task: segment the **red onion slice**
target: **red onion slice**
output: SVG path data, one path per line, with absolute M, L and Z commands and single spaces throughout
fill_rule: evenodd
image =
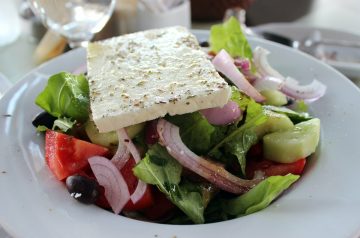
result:
M 281 74 L 270 66 L 267 57 L 270 52 L 265 49 L 260 47 L 256 47 L 254 51 L 254 63 L 259 73 L 262 77 L 258 78 L 254 83 L 254 87 L 260 91 L 267 89 L 274 89 L 279 90 L 291 98 L 305 100 L 310 102 L 316 100 L 324 95 L 326 91 L 326 86 L 319 81 L 315 80 L 311 83 L 307 85 L 299 85 L 298 81 L 292 78 L 288 77 L 286 78 Z
M 225 125 L 230 124 L 236 121 L 242 116 L 242 112 L 237 103 L 233 101 L 230 101 L 226 104 L 222 107 L 223 108 L 219 107 L 206 109 L 200 111 L 203 116 L 207 119 L 210 124 L 217 125 Z
M 283 86 L 280 91 L 281 91 L 288 96 L 295 99 L 300 99 L 308 101 L 314 101 L 323 96 L 324 96 L 327 87 L 323 84 L 317 80 L 313 80 L 310 84 L 304 85 L 299 85 L 298 81 L 292 78 L 288 77 L 285 81 Z
M 128 187 L 123 177 L 119 171 L 116 167 L 111 161 L 104 157 L 100 156 L 93 156 L 88 159 L 91 168 L 99 184 L 104 187 L 105 191 L 105 196 L 115 214 L 119 214 L 130 198 Z
M 133 143 L 131 139 L 128 135 L 125 129 L 123 128 L 124 129 L 120 129 L 117 131 L 119 139 L 119 144 L 122 143 L 124 144 L 133 157 L 136 163 L 140 162 L 141 158 L 141 157 L 136 147 Z M 140 180 L 138 180 L 138 183 L 136 188 L 134 192 L 131 196 L 131 199 L 134 204 L 140 200 L 142 198 L 145 193 L 147 188 L 147 184 Z
M 122 143 L 119 143 L 118 146 L 117 150 L 115 154 L 112 158 L 111 160 L 115 165 L 118 169 L 120 171 L 124 166 L 127 162 L 130 157 L 130 153 L 126 146 Z M 120 138 L 118 134 L 118 136 L 120 142 Z
M 260 77 L 255 80 L 253 84 L 254 87 L 260 92 L 264 90 L 279 90 L 283 87 L 284 83 L 284 80 L 282 79 L 270 76 L 266 76 L 264 77 Z
M 276 78 L 283 80 L 285 79 L 284 76 L 277 71 L 273 68 L 270 65 L 268 61 L 267 57 L 270 53 L 269 51 L 261 47 L 256 47 L 253 53 L 253 57 L 254 63 L 256 67 L 258 73 L 263 77 L 268 77 L 268 76 Z
M 180 137 L 179 128 L 163 119 L 160 119 L 158 123 L 157 128 L 160 138 L 161 143 L 165 146 L 170 155 L 174 157 L 181 165 L 197 174 L 206 179 L 221 189 L 231 193 L 237 194 L 241 194 L 246 192 L 262 180 L 244 180 L 231 174 L 221 166 L 200 157 L 195 154 L 184 145 Z
M 238 70 L 234 63 L 234 59 L 224 50 L 221 50 L 214 58 L 212 61 L 213 65 L 215 66 L 216 70 L 222 73 L 231 81 L 241 90 L 246 94 L 254 99 L 255 101 L 260 102 L 264 101 L 265 99 L 247 80 L 243 74 Z
M 258 77 L 258 75 L 254 74 L 251 70 L 251 63 L 249 59 L 245 58 L 236 58 L 235 57 L 234 62 L 235 65 L 246 78 L 250 83 L 253 83 Z

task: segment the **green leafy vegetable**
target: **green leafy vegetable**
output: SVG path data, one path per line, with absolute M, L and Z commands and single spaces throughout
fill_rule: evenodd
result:
M 301 176 L 289 174 L 285 176 L 272 176 L 264 180 L 257 185 L 248 192 L 234 199 L 229 200 L 224 202 L 223 207 L 228 215 L 237 216 L 247 215 L 261 210 L 265 208 L 276 198 L 285 190 L 292 184 Z
M 82 122 L 87 120 L 89 116 L 89 88 L 88 83 L 84 75 L 75 75 L 65 72 L 61 72 L 50 77 L 47 85 L 44 90 L 40 93 L 36 99 L 35 103 L 40 107 L 50 114 L 58 118 L 63 117 L 70 118 L 77 121 Z
M 242 111 L 245 111 L 248 105 L 251 100 L 248 96 L 241 92 L 240 92 L 236 86 L 232 86 L 231 88 L 232 90 L 232 94 L 230 100 L 231 100 L 237 103 L 239 107 Z
M 250 46 L 243 32 L 242 31 L 241 26 L 239 22 L 235 17 L 231 17 L 229 20 L 222 24 L 215 25 L 211 27 L 210 40 L 211 50 L 217 53 L 224 48 L 232 57 L 241 57 L 245 58 L 252 59 L 252 51 Z
M 191 113 L 169 117 L 166 119 L 180 128 L 180 135 L 185 145 L 196 154 L 201 155 L 209 151 L 211 147 L 223 138 L 224 138 L 226 131 L 226 127 L 219 127 L 211 125 L 199 112 L 194 112 L 196 113 Z
M 246 193 L 235 198 L 230 199 L 219 196 L 213 199 L 209 205 L 206 209 L 205 214 L 205 218 L 207 223 L 227 220 L 232 218 L 251 214 L 266 208 L 268 206 L 283 192 L 292 184 L 298 180 L 300 176 L 291 174 L 284 176 L 273 176 L 269 177 L 261 182 L 256 186 Z
M 241 169 L 242 174 L 245 175 L 246 163 L 246 154 L 251 147 L 253 145 L 257 143 L 258 139 L 258 137 L 254 130 L 250 128 L 250 129 L 241 130 L 236 136 L 234 136 L 232 140 L 228 141 L 225 145 L 225 149 L 227 152 L 232 154 L 236 156 L 239 162 Z
M 245 123 L 238 128 L 234 130 L 216 145 L 208 152 L 209 156 L 214 157 L 212 158 L 220 159 L 223 155 L 221 148 L 225 148 L 225 151 L 236 156 L 242 169 L 242 173 L 245 174 L 246 160 L 245 156 L 250 147 L 255 144 L 259 140 L 255 131 L 256 127 L 260 125 L 265 122 L 268 118 L 264 112 L 260 104 L 258 104 L 254 101 L 250 100 L 247 106 L 246 116 Z
M 57 128 L 59 128 L 61 131 L 66 132 L 72 128 L 76 123 L 76 121 L 74 121 L 68 118 L 59 118 L 54 121 L 53 128 L 52 128 L 53 130 Z
M 204 219 L 203 215 L 205 207 L 200 188 L 194 184 L 186 181 L 181 181 L 182 166 L 173 158 L 169 155 L 165 148 L 157 144 L 149 149 L 144 159 L 139 162 L 137 166 L 133 170 L 135 175 L 144 182 L 155 185 L 159 188 L 159 190 L 166 194 L 169 199 L 177 206 L 195 223 L 204 223 Z

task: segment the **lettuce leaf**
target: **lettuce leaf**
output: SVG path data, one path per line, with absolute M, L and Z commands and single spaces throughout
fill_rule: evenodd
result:
M 231 100 L 237 103 L 239 107 L 242 111 L 245 111 L 249 103 L 252 99 L 239 90 L 236 86 L 231 86 L 232 92 L 230 100 Z
M 246 154 L 252 145 L 256 144 L 259 139 L 255 131 L 256 127 L 265 122 L 269 118 L 264 112 L 261 105 L 250 99 L 247 106 L 245 123 L 239 127 L 235 129 L 225 137 L 208 152 L 208 155 L 219 160 L 223 156 L 223 152 L 222 148 L 224 148 L 226 152 L 236 156 L 240 164 L 242 173 L 245 174 L 246 162 Z
M 246 38 L 244 33 L 242 31 L 241 26 L 239 22 L 235 17 L 231 17 L 230 19 L 222 24 L 215 25 L 211 27 L 210 40 L 211 50 L 217 53 L 224 48 L 232 57 L 240 57 L 245 58 L 252 59 L 252 51 L 250 46 Z
M 256 186 L 246 193 L 236 198 L 228 200 L 224 202 L 223 207 L 226 213 L 230 215 L 238 217 L 238 216 L 247 215 L 261 210 L 265 208 L 277 197 L 300 177 L 299 175 L 289 174 L 285 176 L 273 176 L 269 177 L 261 182 Z
M 232 154 L 236 156 L 240 165 L 241 171 L 243 175 L 245 175 L 246 163 L 246 154 L 248 151 L 252 146 L 253 145 L 257 143 L 258 139 L 258 137 L 256 133 L 253 129 L 244 129 L 246 130 L 242 130 L 235 136 L 234 136 L 232 140 L 226 143 L 224 147 L 227 152 Z
M 224 137 L 227 130 L 227 127 L 214 126 L 209 123 L 199 112 L 196 112 L 187 114 L 172 116 L 166 119 L 180 128 L 180 135 L 185 145 L 191 150 L 198 155 L 202 155 L 209 151 L 212 146 L 218 142 Z
M 70 118 L 79 122 L 83 122 L 87 120 L 89 116 L 89 89 L 88 82 L 84 75 L 75 75 L 65 72 L 61 72 L 50 77 L 47 85 L 43 91 L 38 95 L 35 101 L 36 104 L 50 114 L 56 117 L 61 118 Z
M 200 187 L 195 184 L 185 181 L 181 181 L 182 166 L 173 158 L 169 155 L 165 148 L 157 144 L 149 149 L 144 159 L 139 162 L 133 170 L 136 176 L 143 181 L 149 184 L 156 185 L 159 189 L 162 192 L 195 223 L 199 224 L 204 223 L 204 217 L 203 215 L 205 207 L 204 200 L 202 196 Z
M 222 221 L 230 219 L 237 217 L 248 215 L 259 211 L 267 207 L 282 193 L 287 189 L 295 182 L 299 179 L 299 175 L 289 174 L 285 176 L 272 176 L 267 178 L 261 182 L 256 186 L 246 193 L 237 197 L 229 199 L 222 197 L 218 197 L 212 200 L 212 201 L 206 209 L 205 214 L 206 223 Z

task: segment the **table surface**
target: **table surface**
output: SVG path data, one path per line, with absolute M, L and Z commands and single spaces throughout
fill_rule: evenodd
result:
M 359 11 L 360 13 L 360 1 L 356 0 L 332 0 L 331 3 L 327 0 L 315 0 L 311 10 L 308 14 L 297 20 L 293 23 L 311 27 L 319 27 L 338 30 L 345 31 L 360 35 L 360 27 L 357 26 L 360 21 Z M 29 22 L 22 20 L 20 20 L 22 31 L 17 40 L 10 44 L 0 47 L 0 73 L 4 74 L 10 81 L 14 83 L 20 79 L 29 71 L 36 66 L 33 58 L 33 54 L 38 42 L 39 41 L 32 36 Z M 209 29 L 213 23 L 193 23 L 193 29 Z M 7 2 L 14 0 L 3 0 Z
M 296 24 L 300 24 L 311 27 L 319 27 L 338 30 L 345 31 L 360 35 L 360 27 L 357 26 L 360 22 L 360 0 L 315 0 L 311 10 L 308 14 L 295 21 Z M 39 41 L 32 36 L 29 23 L 22 20 L 16 19 L 21 25 L 21 32 L 17 39 L 12 43 L 5 46 L 0 46 L 0 73 L 4 74 L 12 83 L 14 83 L 21 79 L 26 73 L 36 66 L 33 60 L 33 53 L 38 42 Z M 212 23 L 193 23 L 193 28 L 209 29 Z M 10 237 L 0 227 L 0 238 L 6 238 Z M 356 84 L 360 87 L 360 74 L 358 79 L 354 79 Z M 13 0 L 3 0 L 3 3 L 13 3 Z M 1 19 L 0 15 L 0 20 L 11 20 L 7 19 Z M 19 3 L 19 0 L 14 1 Z

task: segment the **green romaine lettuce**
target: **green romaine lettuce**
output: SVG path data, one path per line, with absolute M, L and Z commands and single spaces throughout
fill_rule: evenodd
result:
M 202 196 L 200 187 L 196 186 L 196 185 L 186 181 L 181 181 L 182 166 L 173 158 L 169 155 L 165 148 L 157 144 L 149 149 L 144 159 L 139 162 L 133 170 L 135 175 L 144 182 L 150 184 L 155 185 L 179 208 L 196 224 L 204 223 L 204 217 L 203 215 L 205 207 L 204 200 Z
M 300 177 L 299 175 L 289 174 L 285 176 L 273 176 L 269 177 L 261 182 L 256 186 L 246 193 L 236 198 L 229 200 L 225 201 L 223 207 L 226 213 L 236 217 L 250 214 L 261 210 L 265 208 L 277 197 Z
M 252 99 L 246 95 L 242 92 L 240 92 L 238 88 L 235 86 L 231 86 L 232 92 L 230 100 L 231 100 L 237 103 L 239 107 L 242 111 L 245 111 L 249 103 Z
M 35 101 L 36 104 L 50 114 L 56 117 L 60 118 L 64 118 L 64 117 L 83 122 L 87 120 L 89 116 L 89 89 L 88 82 L 84 75 L 75 75 L 65 72 L 61 72 L 50 77 L 47 85 L 43 91 L 39 94 Z
M 271 204 L 279 195 L 291 186 L 295 182 L 299 179 L 299 175 L 289 174 L 285 176 L 272 176 L 267 178 L 261 182 L 256 186 L 246 193 L 237 197 L 230 199 L 222 197 L 217 197 L 211 201 L 205 212 L 205 218 L 207 223 L 211 222 L 215 222 L 222 221 L 230 219 L 237 217 L 248 215 L 259 211 L 265 208 Z
M 245 58 L 252 59 L 252 51 L 250 46 L 246 38 L 244 33 L 242 31 L 241 26 L 239 22 L 235 17 L 231 17 L 229 20 L 222 24 L 215 25 L 211 27 L 210 40 L 211 50 L 217 53 L 224 48 L 232 57 L 240 57 Z
M 224 148 L 226 152 L 236 156 L 238 160 L 241 167 L 242 173 L 245 174 L 246 162 L 246 154 L 250 147 L 256 143 L 259 139 L 255 131 L 255 128 L 266 121 L 268 118 L 264 112 L 260 104 L 258 104 L 252 100 L 249 100 L 247 107 L 245 123 L 239 127 L 235 129 L 209 151 L 208 155 L 219 160 L 223 155 L 221 148 Z
M 198 155 L 202 155 L 209 151 L 211 147 L 221 140 L 225 135 L 227 127 L 214 126 L 209 123 L 199 112 L 195 112 L 186 114 L 167 117 L 167 120 L 180 128 L 180 135 L 185 145 L 191 150 Z

